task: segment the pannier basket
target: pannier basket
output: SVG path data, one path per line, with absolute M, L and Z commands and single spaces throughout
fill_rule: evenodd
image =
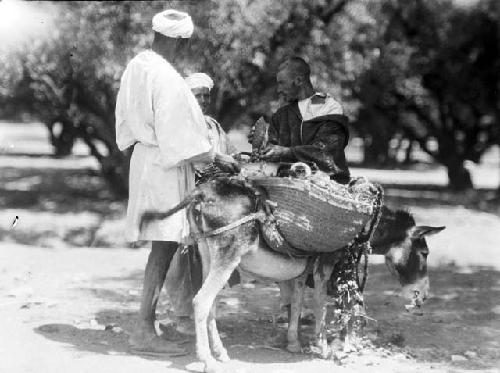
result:
M 276 220 L 276 228 L 288 245 L 305 252 L 331 252 L 344 248 L 356 238 L 373 218 L 378 194 L 377 186 L 361 178 L 350 182 L 347 186 L 328 180 L 300 179 L 276 177 L 253 177 L 252 181 L 255 186 L 262 187 L 267 193 L 267 199 L 273 207 L 273 214 Z

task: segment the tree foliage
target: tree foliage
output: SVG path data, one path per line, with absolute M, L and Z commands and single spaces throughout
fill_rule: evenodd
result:
M 355 120 L 357 132 L 365 137 L 374 158 L 387 151 L 389 140 L 397 133 L 413 140 L 437 161 L 449 167 L 450 184 L 459 189 L 469 187 L 468 175 L 462 164 L 464 160 L 479 161 L 482 153 L 496 140 L 499 116 L 498 79 L 499 64 L 498 21 L 495 17 L 494 0 L 481 0 L 475 7 L 461 8 L 446 0 L 411 0 L 403 4 L 394 0 L 373 1 L 355 0 L 216 0 L 206 1 L 135 2 L 82 2 L 38 3 L 50 11 L 57 21 L 49 33 L 8 54 L 2 54 L 0 98 L 4 113 L 27 111 L 47 125 L 56 148 L 62 156 L 68 153 L 75 138 L 81 138 L 100 163 L 104 174 L 118 195 L 126 195 L 128 157 L 116 149 L 114 127 L 114 105 L 120 77 L 128 61 L 138 52 L 148 47 L 151 40 L 151 18 L 157 12 L 169 6 L 189 11 L 197 27 L 181 72 L 205 71 L 216 81 L 212 111 L 225 128 L 249 125 L 259 116 L 268 114 L 279 106 L 275 92 L 274 76 L 279 63 L 287 54 L 301 54 L 311 62 L 315 87 L 332 93 L 342 101 L 347 112 Z M 432 148 L 430 139 L 434 139 L 438 146 Z
M 383 20 L 379 39 L 375 48 L 376 53 L 368 69 L 362 71 L 355 84 L 354 94 L 362 104 L 361 116 L 367 125 L 382 123 L 383 130 L 401 131 L 409 138 L 417 142 L 433 159 L 447 167 L 451 187 L 460 190 L 472 187 L 469 173 L 464 167 L 464 160 L 479 162 L 482 155 L 488 147 L 498 141 L 499 105 L 499 94 L 497 87 L 500 80 L 500 56 L 499 21 L 493 9 L 494 1 L 483 1 L 471 8 L 458 8 L 450 1 L 411 0 L 403 5 L 395 1 L 386 1 L 373 11 L 377 18 Z
M 53 12 L 56 21 L 47 34 L 39 38 L 34 38 L 27 44 L 9 54 L 3 69 L 8 69 L 6 75 L 18 78 L 8 81 L 8 94 L 2 96 L 3 106 L 30 113 L 48 127 L 57 154 L 65 155 L 70 152 L 75 138 L 81 139 L 88 147 L 90 152 L 101 164 L 102 171 L 112 189 L 121 197 L 127 193 L 128 156 L 118 151 L 115 143 L 114 120 L 115 100 L 121 74 L 128 60 L 136 52 L 147 47 L 150 35 L 140 15 L 145 7 L 153 14 L 161 8 L 160 4 L 81 3 L 68 3 L 45 4 L 47 12 Z M 60 134 L 54 131 L 55 126 L 61 128 Z

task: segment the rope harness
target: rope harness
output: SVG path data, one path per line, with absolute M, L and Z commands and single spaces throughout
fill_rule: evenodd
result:
M 249 215 L 244 216 L 244 217 L 233 222 L 227 225 L 217 229 L 207 232 L 202 235 L 205 237 L 209 237 L 218 235 L 236 228 L 242 225 L 251 221 L 257 220 L 261 221 L 262 220 L 266 217 L 266 214 L 262 211 L 258 212 L 256 212 Z
M 270 207 L 266 202 L 264 198 L 264 194 L 258 187 L 253 186 L 248 180 L 232 177 L 227 174 L 219 174 L 210 175 L 210 180 L 217 180 L 240 187 L 247 192 L 256 203 L 254 212 L 226 225 L 204 233 L 194 235 L 194 239 L 197 241 L 204 238 L 216 236 L 234 229 L 242 225 L 252 221 L 259 221 L 262 223 L 271 213 Z

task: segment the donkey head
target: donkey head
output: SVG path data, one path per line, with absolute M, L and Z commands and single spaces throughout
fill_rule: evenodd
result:
M 403 288 L 403 295 L 406 297 L 415 301 L 417 305 L 421 304 L 427 299 L 429 291 L 429 280 L 427 270 L 427 258 L 429 251 L 425 238 L 426 235 L 436 234 L 446 227 L 415 226 L 415 227 L 408 229 L 406 238 L 402 241 L 393 245 L 385 255 L 386 263 L 392 272 L 396 274 Z
M 403 288 L 403 295 L 415 302 L 416 305 L 420 305 L 425 301 L 428 296 L 429 290 L 429 280 L 427 270 L 427 257 L 429 253 L 429 249 L 426 242 L 425 237 L 442 231 L 445 227 L 417 226 L 411 214 L 405 211 L 400 211 L 392 212 L 388 209 L 384 209 L 381 221 L 372 241 L 372 245 L 374 249 L 374 253 L 384 254 L 386 263 L 391 272 L 397 277 Z

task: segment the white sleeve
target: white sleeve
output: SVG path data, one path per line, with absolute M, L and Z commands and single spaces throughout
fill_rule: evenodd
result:
M 116 142 L 119 150 L 123 151 L 134 143 L 134 136 L 126 121 L 126 114 L 127 100 L 125 96 L 125 91 L 127 91 L 128 79 L 128 71 L 126 70 L 122 78 L 119 90 L 117 96 L 115 110 L 115 124 Z
M 213 151 L 208 139 L 208 134 L 203 115 L 194 97 L 190 97 L 191 93 L 180 76 L 174 73 L 169 73 L 168 69 L 162 69 L 159 73 L 154 75 L 152 85 L 152 100 L 154 116 L 154 128 L 163 161 L 164 167 L 170 167 L 184 161 L 191 162 L 210 162 L 213 158 Z

